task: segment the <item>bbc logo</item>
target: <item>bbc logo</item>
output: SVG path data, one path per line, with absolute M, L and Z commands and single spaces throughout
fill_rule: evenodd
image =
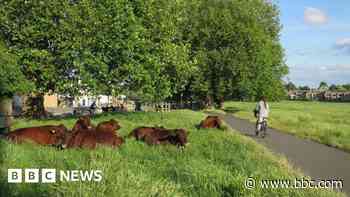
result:
M 43 183 L 55 183 L 56 181 L 56 169 L 41 169 L 41 174 L 39 173 L 39 169 L 23 169 L 25 170 L 19 169 L 8 169 L 8 183 L 23 183 L 21 182 L 30 183 L 39 183 L 40 180 L 42 184 Z M 38 179 L 41 178 L 41 180 Z M 24 181 L 23 179 L 24 176 Z

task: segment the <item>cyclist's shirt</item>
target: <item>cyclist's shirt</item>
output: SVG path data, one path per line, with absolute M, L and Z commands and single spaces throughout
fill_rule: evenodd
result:
M 264 102 L 264 101 L 259 101 L 257 104 L 256 109 L 259 113 L 258 112 L 258 117 L 263 118 L 267 118 L 269 115 L 269 106 L 267 102 L 266 104 L 266 108 Z

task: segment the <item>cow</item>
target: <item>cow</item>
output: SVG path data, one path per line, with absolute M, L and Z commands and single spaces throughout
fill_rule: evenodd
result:
M 163 127 L 137 127 L 139 128 L 135 128 L 128 136 L 129 137 L 135 137 L 136 140 L 144 140 L 145 136 L 146 136 L 152 133 L 157 130 L 162 130 L 165 128 Z
M 95 149 L 98 144 L 110 146 L 114 148 L 121 146 L 124 142 L 123 138 L 122 138 L 115 133 L 116 129 L 120 127 L 115 120 L 111 121 L 111 120 L 99 124 L 99 126 L 95 128 L 87 129 L 80 129 L 75 131 L 69 135 L 66 139 L 63 147 L 68 148 L 84 148 Z
M 89 116 L 81 116 L 83 117 L 79 117 L 79 118 L 76 122 L 73 128 L 72 127 L 72 132 L 80 131 L 81 130 L 85 130 L 87 131 L 93 129 L 94 127 L 91 122 L 91 120 Z
M 95 130 L 93 131 L 85 131 L 81 130 L 73 134 L 68 140 L 66 146 L 68 148 L 84 148 L 95 149 L 98 144 L 103 145 L 110 146 L 114 148 L 121 146 L 124 142 L 123 138 L 114 134 L 110 132 L 99 132 Z
M 144 137 L 144 141 L 149 145 L 169 144 L 175 145 L 181 147 L 185 147 L 187 144 L 187 131 L 184 129 L 156 129 L 155 131 L 149 134 Z
M 21 143 L 25 141 L 29 141 L 42 145 L 51 145 L 58 146 L 62 144 L 64 142 L 67 129 L 63 124 L 57 126 L 53 125 L 42 126 L 26 128 L 23 128 L 15 130 L 6 134 L 5 138 L 13 142 L 17 143 Z
M 98 132 L 102 132 L 106 131 L 114 133 L 122 127 L 119 125 L 118 121 L 117 121 L 113 119 L 108 120 L 110 121 L 105 121 L 98 124 L 96 128 L 96 129 Z
M 200 125 L 198 126 L 201 128 L 221 128 L 222 124 L 222 119 L 217 116 L 207 116 L 205 120 L 201 121 Z
M 185 129 L 167 129 L 163 127 L 138 127 L 131 132 L 128 137 L 133 137 L 137 140 L 145 141 L 148 145 L 170 144 L 171 144 L 179 146 L 186 146 L 187 142 L 187 133 Z

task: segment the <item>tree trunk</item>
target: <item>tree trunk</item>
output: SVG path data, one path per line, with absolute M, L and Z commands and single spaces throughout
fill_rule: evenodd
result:
M 47 116 L 47 112 L 45 111 L 44 102 L 44 94 L 36 94 L 38 95 L 33 95 L 28 98 L 27 102 L 28 108 L 27 113 L 26 111 L 27 116 L 30 116 L 35 119 L 46 118 Z
M 0 98 L 0 130 L 5 130 L 9 131 L 10 129 L 11 124 L 12 120 L 12 98 Z

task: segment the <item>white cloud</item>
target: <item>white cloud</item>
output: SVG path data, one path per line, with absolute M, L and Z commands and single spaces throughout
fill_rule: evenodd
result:
M 335 44 L 335 48 L 341 51 L 342 52 L 350 53 L 350 38 L 345 38 L 341 39 L 338 39 Z
M 327 70 L 332 71 L 340 71 L 338 72 L 350 71 L 350 64 L 337 64 L 339 65 L 331 66 L 327 67 Z
M 338 39 L 336 42 L 336 46 L 342 48 L 350 47 L 350 38 L 344 38 L 342 39 Z
M 322 25 L 327 23 L 328 22 L 328 18 L 327 14 L 323 11 L 319 9 L 311 7 L 306 7 L 304 13 L 304 19 L 305 23 L 313 25 Z

